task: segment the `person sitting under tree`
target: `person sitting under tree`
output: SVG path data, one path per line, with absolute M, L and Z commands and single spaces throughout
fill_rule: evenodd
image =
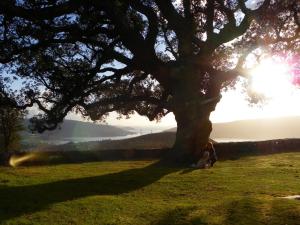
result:
M 212 167 L 217 160 L 217 157 L 216 152 L 213 146 L 212 142 L 208 142 L 203 151 L 202 157 L 200 158 L 196 164 L 194 164 L 190 165 L 194 168 L 200 168 L 198 169 L 208 168 Z

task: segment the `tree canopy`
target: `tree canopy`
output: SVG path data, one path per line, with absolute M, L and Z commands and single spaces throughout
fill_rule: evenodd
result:
M 193 126 L 193 130 L 202 129 L 204 134 L 200 139 L 207 139 L 211 130 L 211 125 L 207 121 L 210 113 L 220 99 L 220 90 L 234 81 L 236 77 L 245 75 L 247 70 L 245 64 L 248 54 L 277 53 L 299 52 L 299 13 L 300 3 L 296 0 L 257 0 L 257 2 L 241 0 L 106 0 L 99 1 L 93 0 L 80 1 L 76 0 L 25 0 L 21 1 L 8 0 L 0 2 L 0 60 L 2 71 L 11 74 L 11 77 L 24 82 L 16 101 L 19 107 L 26 107 L 36 104 L 44 113 L 34 120 L 37 130 L 54 129 L 58 123 L 62 121 L 69 111 L 74 110 L 95 120 L 103 119 L 110 112 L 115 111 L 124 115 L 129 115 L 135 111 L 151 120 L 160 118 L 172 111 L 181 127 L 187 127 L 190 131 L 194 120 L 198 120 L 198 124 L 208 123 L 203 126 Z M 3 104 L 11 103 L 8 82 L 2 81 L 1 95 Z

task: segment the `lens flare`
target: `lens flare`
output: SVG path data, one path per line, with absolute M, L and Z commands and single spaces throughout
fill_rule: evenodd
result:
M 17 167 L 19 165 L 25 162 L 26 161 L 33 160 L 31 159 L 37 158 L 37 154 L 35 153 L 28 153 L 28 154 L 21 156 L 14 155 L 10 157 L 9 164 L 9 165 L 13 167 Z
M 293 86 L 292 78 L 288 64 L 275 62 L 271 59 L 267 59 L 263 61 L 258 67 L 252 71 L 252 89 L 256 92 L 262 94 L 267 97 L 275 98 L 283 96 L 290 95 L 290 93 L 293 89 L 294 85 Z
M 300 54 L 295 54 L 297 55 L 293 55 L 289 57 L 288 57 L 287 61 L 290 68 L 290 73 L 292 74 L 293 78 L 293 84 L 299 87 L 300 85 Z

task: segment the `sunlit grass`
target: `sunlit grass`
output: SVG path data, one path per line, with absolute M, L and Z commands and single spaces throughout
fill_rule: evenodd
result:
M 27 167 L 8 168 L 0 167 L 0 220 L 0 224 L 140 224 L 249 224 L 300 224 L 300 201 L 277 198 L 288 195 L 300 194 L 300 153 L 288 153 L 265 156 L 248 157 L 233 161 L 218 162 L 213 169 L 205 170 L 195 170 L 152 166 L 153 161 L 139 161 L 107 162 Z

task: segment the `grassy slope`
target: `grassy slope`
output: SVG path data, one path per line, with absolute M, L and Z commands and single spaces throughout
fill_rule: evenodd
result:
M 242 158 L 238 160 L 218 162 L 213 169 L 205 170 L 193 170 L 176 168 L 158 167 L 150 165 L 154 162 L 139 161 L 123 162 L 105 162 L 49 166 L 14 168 L 0 168 L 0 220 L 0 224 L 131 224 L 141 225 L 145 224 L 166 225 L 185 224 L 256 224 L 282 224 L 295 225 L 300 224 L 300 201 L 280 199 L 276 197 L 294 194 L 300 194 L 300 153 L 287 153 L 274 155 Z

